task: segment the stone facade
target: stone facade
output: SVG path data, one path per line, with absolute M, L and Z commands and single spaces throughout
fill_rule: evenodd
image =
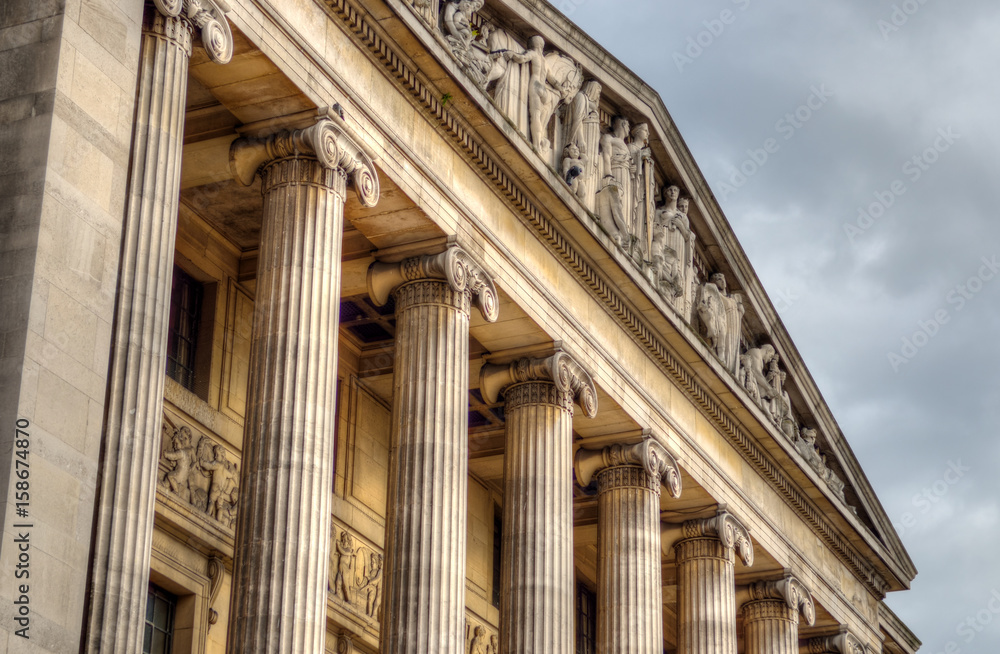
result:
M 729 652 L 914 652 L 918 642 L 881 602 L 887 592 L 907 589 L 916 571 L 743 255 L 659 98 L 549 4 L 523 0 L 306 0 L 282 3 L 239 0 L 24 3 L 0 21 L 0 136 L 8 161 L 0 203 L 3 266 L 0 272 L 0 416 L 7 427 L 0 484 L 6 494 L 0 601 L 30 597 L 30 616 L 0 618 L 0 650 L 137 652 L 149 634 L 170 632 L 172 652 L 454 654 Z M 30 524 L 30 581 L 25 592 L 15 584 L 17 524 Z M 170 607 L 168 622 L 147 624 L 149 602 Z

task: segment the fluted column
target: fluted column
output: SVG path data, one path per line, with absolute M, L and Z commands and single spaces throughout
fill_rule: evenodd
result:
M 391 292 L 395 298 L 396 329 L 388 503 L 386 534 L 381 652 L 385 654 L 459 654 L 464 648 L 468 450 L 469 327 L 471 299 L 474 295 L 486 320 L 497 320 L 498 300 L 492 281 L 462 249 L 453 247 L 440 254 L 417 257 L 393 264 L 373 263 L 368 272 L 369 294 L 377 305 L 385 304 Z
M 642 443 L 624 446 L 617 444 L 598 450 L 581 449 L 577 452 L 575 469 L 578 483 L 587 487 L 596 472 L 598 487 L 598 570 L 597 651 L 603 654 L 661 654 L 663 650 L 662 607 L 660 496 L 660 484 L 666 484 L 672 497 L 679 498 L 681 493 L 681 477 L 676 462 L 666 449 L 651 438 L 646 438 Z
M 835 635 L 815 638 L 810 639 L 807 643 L 807 651 L 811 654 L 869 654 L 872 650 L 864 645 L 856 636 L 842 627 L 840 633 Z
M 199 31 L 209 56 L 218 63 L 227 63 L 232 56 L 232 39 L 224 14 L 209 0 L 193 3 L 163 0 L 146 7 L 143 21 L 127 203 L 123 229 L 105 424 L 103 431 L 88 592 L 85 651 L 130 654 L 141 650 L 148 582 L 162 413 L 168 319 L 180 186 L 180 170 L 188 67 L 194 32 Z
M 790 576 L 778 581 L 755 582 L 749 586 L 750 600 L 741 607 L 744 623 L 744 650 L 746 654 L 798 654 L 798 627 L 800 615 L 805 618 L 806 624 L 811 625 L 815 623 L 815 609 L 809 590 L 795 577 Z
M 735 581 L 734 576 L 735 554 L 738 549 L 745 566 L 753 565 L 753 550 L 748 530 L 728 512 L 721 510 L 715 518 L 688 521 L 683 524 L 683 538 L 675 544 L 678 575 L 678 651 L 688 654 L 737 654 Z
M 373 206 L 378 198 L 377 174 L 370 160 L 345 133 L 338 117 L 325 116 L 306 129 L 280 132 L 263 139 L 241 138 L 231 145 L 231 165 L 235 178 L 248 185 L 259 171 L 262 180 L 263 214 L 250 359 L 249 398 L 242 459 L 241 504 L 237 525 L 231 613 L 227 649 L 231 654 L 295 654 L 324 651 L 326 618 L 326 585 L 331 524 L 330 501 L 335 405 L 342 228 L 346 185 L 351 173 L 363 205 Z
M 504 459 L 504 492 L 499 645 L 503 654 L 571 654 L 574 650 L 574 597 L 572 491 L 572 426 L 574 401 L 579 403 L 586 416 L 595 417 L 597 409 L 596 390 L 588 374 L 565 352 L 542 359 L 522 358 L 508 365 L 488 364 L 482 367 L 480 388 L 486 400 L 494 403 L 502 393 L 505 401 L 506 441 Z

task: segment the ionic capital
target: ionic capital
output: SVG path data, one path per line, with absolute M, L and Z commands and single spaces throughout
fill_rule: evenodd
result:
M 375 262 L 368 268 L 367 283 L 369 295 L 376 305 L 381 306 L 385 304 L 394 290 L 405 283 L 424 279 L 446 281 L 455 293 L 467 292 L 477 297 L 477 303 L 484 318 L 489 322 L 497 321 L 499 308 L 497 293 L 492 279 L 478 263 L 462 248 L 453 245 L 440 254 L 413 257 L 396 263 Z
M 648 437 L 639 443 L 630 445 L 615 444 L 596 450 L 581 448 L 576 454 L 574 464 L 577 482 L 584 487 L 589 485 L 594 475 L 601 470 L 615 466 L 632 465 L 642 466 L 650 477 L 658 480 L 669 489 L 671 497 L 676 499 L 680 497 L 682 484 L 679 468 L 675 459 L 666 448 L 652 438 Z
M 750 584 L 749 591 L 752 600 L 783 600 L 790 609 L 797 610 L 804 618 L 807 625 L 812 626 L 815 622 L 815 606 L 809 589 L 796 577 L 789 575 L 783 579 L 775 581 L 763 581 Z
M 311 126 L 301 129 L 283 130 L 264 137 L 242 137 L 233 142 L 230 148 L 230 169 L 234 177 L 245 186 L 251 185 L 263 165 L 269 161 L 301 155 L 313 157 L 325 168 L 339 171 L 352 176 L 354 187 L 362 204 L 368 207 L 376 206 L 379 198 L 379 185 L 377 172 L 371 159 L 362 147 L 349 136 L 341 118 L 334 113 L 325 113 Z
M 224 5 L 224 0 L 217 2 L 213 0 L 154 0 L 154 4 L 158 12 L 168 18 L 183 18 L 200 31 L 203 44 L 210 59 L 216 63 L 225 64 L 231 60 L 235 43 L 225 15 L 229 7 Z
M 726 548 L 737 550 L 745 566 L 752 566 L 754 558 L 753 548 L 748 529 L 734 516 L 726 510 L 720 510 L 715 517 L 711 518 L 686 521 L 682 526 L 683 539 L 695 538 L 716 537 Z
M 819 637 L 810 639 L 807 643 L 810 654 L 868 654 L 869 650 L 856 636 L 845 630 L 838 634 L 833 636 Z
M 559 391 L 570 395 L 583 410 L 588 418 L 596 417 L 598 405 L 595 385 L 589 374 L 568 354 L 560 351 L 546 358 L 522 358 L 507 364 L 485 364 L 481 369 L 480 390 L 487 401 L 491 403 L 496 402 L 505 388 L 518 383 L 539 380 L 552 382 Z

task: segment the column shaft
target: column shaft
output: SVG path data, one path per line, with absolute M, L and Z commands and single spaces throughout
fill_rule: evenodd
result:
M 572 439 L 573 395 L 559 389 L 550 381 L 530 381 L 511 386 L 505 391 L 506 445 L 504 460 L 504 520 L 502 555 L 500 650 L 506 654 L 571 654 L 574 650 L 574 587 L 572 539 Z
M 603 654 L 659 654 L 663 651 L 660 502 L 660 475 L 652 476 L 641 466 L 624 465 L 606 468 L 597 474 L 598 488 L 598 601 L 597 651 Z
M 447 280 L 408 281 L 396 290 L 396 335 L 386 550 L 384 607 L 381 640 L 382 654 L 460 654 L 464 645 L 468 447 L 467 435 L 470 291 L 453 289 Z
M 336 384 L 342 226 L 346 178 L 343 170 L 323 167 L 314 157 L 293 156 L 268 163 L 262 170 L 264 205 L 252 344 L 240 511 L 237 530 L 233 588 L 233 610 L 227 652 L 245 654 L 323 652 L 325 644 L 327 568 L 329 564 L 330 501 Z
M 678 651 L 688 654 L 737 654 L 736 613 L 734 571 L 734 550 L 726 546 L 717 538 L 705 537 L 684 539 L 676 544 L 678 579 Z
M 752 601 L 743 605 L 742 611 L 744 622 L 744 650 L 746 654 L 798 654 L 798 629 L 799 613 L 797 608 L 790 608 L 784 600 L 767 599 Z
M 130 654 L 141 650 L 147 591 L 162 413 L 166 340 L 179 196 L 180 170 L 188 64 L 191 50 L 192 26 L 185 17 L 165 17 L 148 6 L 143 24 L 127 212 L 124 220 L 120 269 L 99 480 L 88 598 L 86 651 Z

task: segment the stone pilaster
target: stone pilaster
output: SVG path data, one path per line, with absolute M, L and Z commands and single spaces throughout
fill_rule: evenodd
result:
M 735 554 L 738 550 L 744 564 L 748 566 L 753 563 L 753 549 L 748 530 L 728 512 L 721 510 L 715 518 L 688 521 L 683 524 L 683 538 L 675 544 L 678 575 L 678 651 L 690 654 L 736 654 L 737 649 L 735 582 L 734 578 Z
M 146 7 L 143 24 L 126 214 L 124 220 L 107 401 L 97 493 L 97 502 L 88 590 L 85 652 L 117 652 L 130 654 L 141 650 L 149 571 L 157 471 L 159 455 L 168 317 L 180 187 L 180 170 L 189 60 L 194 32 L 199 32 L 210 57 L 219 64 L 231 59 L 233 42 L 224 14 L 209 0 L 185 3 L 163 0 Z
M 801 615 L 809 626 L 815 623 L 815 609 L 809 590 L 795 577 L 790 576 L 778 581 L 755 582 L 749 586 L 750 600 L 742 606 L 744 626 L 744 649 L 746 654 L 798 654 L 798 626 Z
M 582 450 L 577 451 L 575 468 L 578 483 L 586 487 L 596 472 L 598 487 L 598 592 L 597 651 L 607 654 L 661 654 L 663 646 L 662 611 L 660 488 L 665 483 L 674 499 L 681 496 L 681 476 L 675 460 L 665 449 L 651 438 L 646 438 L 642 443 L 625 446 L 616 444 L 599 450 Z
M 807 651 L 811 654 L 870 654 L 871 650 L 867 647 L 853 634 L 842 627 L 842 631 L 837 635 L 813 638 L 807 642 Z
M 462 249 L 453 246 L 440 254 L 415 257 L 396 264 L 373 263 L 368 272 L 369 295 L 377 305 L 385 304 L 391 292 L 395 298 L 396 327 L 391 439 L 381 652 L 385 654 L 460 654 L 464 648 L 468 450 L 469 328 L 471 297 L 476 296 L 484 317 L 491 322 L 497 319 L 498 299 L 492 282 Z
M 258 172 L 262 178 L 263 214 L 258 267 L 241 488 L 242 505 L 237 522 L 231 617 L 226 651 L 235 654 L 285 654 L 325 651 L 326 585 L 331 525 L 330 508 L 336 383 L 342 228 L 347 180 L 351 174 L 362 203 L 372 207 L 378 199 L 377 175 L 371 161 L 344 132 L 338 119 L 325 116 L 306 129 L 279 132 L 265 139 L 238 139 L 231 147 L 231 165 L 235 178 L 249 184 Z
M 569 355 L 559 352 L 545 359 L 520 359 L 508 365 L 488 364 L 482 367 L 480 388 L 488 402 L 495 402 L 502 392 L 505 401 L 506 441 L 504 458 L 503 559 L 501 568 L 500 651 L 509 654 L 571 654 L 574 650 L 574 599 L 572 489 L 572 426 L 574 402 L 578 402 L 589 418 L 597 414 L 596 390 L 590 377 Z

